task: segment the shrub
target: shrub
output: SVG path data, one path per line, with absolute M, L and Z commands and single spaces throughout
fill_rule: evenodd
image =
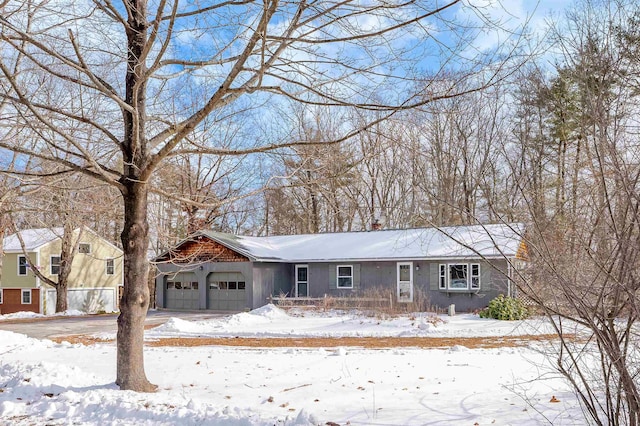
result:
M 527 318 L 529 314 L 528 310 L 521 300 L 509 297 L 505 297 L 504 295 L 500 295 L 489 302 L 489 306 L 478 313 L 481 318 L 489 318 L 501 320 L 519 320 Z

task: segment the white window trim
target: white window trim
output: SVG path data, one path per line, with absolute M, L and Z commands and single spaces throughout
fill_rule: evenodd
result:
M 301 297 L 299 296 L 298 295 L 298 284 L 301 283 L 305 283 L 307 286 L 307 297 L 309 296 L 309 269 L 308 264 L 298 264 L 300 265 L 295 265 L 295 297 Z M 298 278 L 298 270 L 301 268 L 306 268 L 307 272 L 307 280 L 305 281 L 299 281 Z
M 87 242 L 80 242 L 78 245 L 78 253 L 81 254 L 91 254 L 92 252 L 92 244 Z M 89 251 L 86 253 L 84 253 L 80 252 L 80 247 L 81 245 L 85 245 L 89 246 Z
M 32 294 L 31 289 L 21 289 L 21 304 L 24 305 L 28 305 L 32 304 Z M 29 295 L 29 303 L 25 303 L 24 300 L 24 294 L 25 294 L 28 293 Z
M 115 274 L 115 259 L 113 258 L 109 258 L 105 259 L 105 275 L 110 276 L 114 276 Z M 111 273 L 108 272 L 109 267 L 108 266 L 108 262 L 111 261 L 112 263 L 112 268 L 113 272 Z
M 0 288 L 0 304 L 3 304 L 3 290 L 4 289 Z
M 27 260 L 27 256 L 25 255 L 18 255 L 17 258 L 17 275 L 20 276 L 27 276 L 29 267 Z M 24 274 L 20 273 L 20 268 L 21 264 L 20 259 L 23 258 L 24 258 L 25 262 L 25 272 Z
M 49 262 L 49 271 L 50 275 L 59 275 L 59 271 L 57 274 L 53 272 L 53 258 L 56 257 L 60 259 L 58 264 L 58 268 L 60 271 L 61 259 L 61 255 L 59 254 L 57 255 L 50 255 Z
M 481 277 L 482 276 L 480 263 L 451 262 L 453 263 L 439 264 L 438 285 L 440 290 L 466 292 L 480 290 L 482 286 Z M 467 283 L 466 288 L 451 288 L 451 280 L 450 267 L 456 265 L 466 265 L 467 269 Z M 472 287 L 472 277 L 478 277 L 478 287 Z M 478 266 L 478 275 L 472 275 L 473 266 Z M 442 286 L 442 279 L 443 267 L 444 269 L 445 287 Z
M 353 265 L 337 265 L 336 268 L 336 288 L 339 289 L 353 289 L 354 283 L 354 270 Z M 351 285 L 349 286 L 340 286 L 340 278 L 350 278 Z M 351 272 L 349 276 L 345 275 L 341 276 L 339 272 L 341 267 L 342 268 L 350 268 Z

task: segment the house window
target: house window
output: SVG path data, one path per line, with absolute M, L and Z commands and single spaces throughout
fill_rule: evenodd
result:
M 53 275 L 59 275 L 60 273 L 60 266 L 61 258 L 58 254 L 58 256 L 51 256 L 50 259 L 50 274 Z
M 449 269 L 449 289 L 468 289 L 468 264 L 449 264 L 448 271 Z
M 89 243 L 80 243 L 78 247 L 78 252 L 82 254 L 90 254 L 91 252 L 91 244 Z
M 350 265 L 337 265 L 337 288 L 343 289 L 348 288 L 353 288 L 353 267 Z
M 296 277 L 295 286 L 295 297 L 309 297 L 308 265 L 295 265 L 295 279 Z
M 114 264 L 114 259 L 106 259 L 106 275 L 114 275 L 115 271 Z
M 3 302 L 3 289 L 0 289 L 0 304 L 4 303 Z
M 476 290 L 480 289 L 481 282 L 480 277 L 480 264 L 466 264 L 460 263 L 458 264 L 440 264 L 439 287 L 441 289 L 458 290 Z
M 26 256 L 24 256 L 20 255 L 19 257 L 18 255 L 18 275 L 22 276 L 27 275 L 28 264 L 27 261 Z
M 167 289 L 175 289 L 175 282 L 171 281 L 167 281 Z
M 31 304 L 32 302 L 31 303 L 32 298 L 31 297 L 31 289 L 22 289 L 21 292 L 21 303 L 24 304 Z
M 480 287 L 480 265 L 478 264 L 471 264 L 471 289 L 479 289 Z

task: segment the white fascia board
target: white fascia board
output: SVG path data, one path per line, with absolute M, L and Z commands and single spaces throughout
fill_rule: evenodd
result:
M 266 259 L 258 258 L 254 262 L 267 263 L 326 263 L 345 262 L 349 263 L 360 262 L 408 262 L 413 261 L 434 262 L 447 261 L 445 262 L 456 261 L 481 260 L 511 260 L 515 259 L 515 255 L 508 255 L 474 256 L 459 257 L 457 256 L 445 257 L 426 257 L 394 258 L 353 258 L 355 259 L 345 258 L 317 259 L 274 259 L 270 258 Z

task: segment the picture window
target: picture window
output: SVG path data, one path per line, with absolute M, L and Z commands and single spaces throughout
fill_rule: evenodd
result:
M 481 275 L 480 264 L 468 264 L 458 263 L 456 264 L 440 264 L 439 275 L 439 288 L 442 290 L 476 290 L 480 289 L 481 283 Z

